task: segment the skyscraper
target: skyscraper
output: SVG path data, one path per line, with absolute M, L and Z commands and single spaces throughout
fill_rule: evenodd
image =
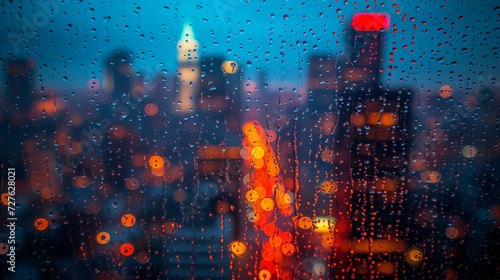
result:
M 200 67 L 200 63 L 198 55 L 198 51 L 199 45 L 195 38 L 191 23 L 185 23 L 181 34 L 181 38 L 177 44 L 178 58 L 178 99 L 174 107 L 175 112 L 178 114 L 184 115 L 196 110 L 197 106 L 197 99 L 199 95 Z
M 406 183 L 404 165 L 407 161 L 409 137 L 409 129 L 410 91 L 405 89 L 397 91 L 387 91 L 380 88 L 378 77 L 384 30 L 389 28 L 389 17 L 384 14 L 356 14 L 353 19 L 350 29 L 347 58 L 341 68 L 342 76 L 346 81 L 346 86 L 339 91 L 338 103 L 339 113 L 339 125 L 335 133 L 336 149 L 340 155 L 338 167 L 335 172 L 339 188 L 336 201 L 336 210 L 338 221 L 338 236 L 344 244 L 350 244 L 341 249 L 336 249 L 336 253 L 345 260 L 344 264 L 332 270 L 335 275 L 347 275 L 356 279 L 363 279 L 375 276 L 380 279 L 393 279 L 395 274 L 400 275 L 400 271 L 404 270 L 403 256 L 407 244 L 403 241 L 404 223 L 403 203 Z
M 124 94 L 126 95 L 130 94 L 131 90 L 131 72 L 132 68 L 130 62 L 131 64 L 131 55 L 129 51 L 125 50 L 117 50 L 107 59 L 105 67 L 104 90 L 109 93 L 111 93 L 111 97 L 113 100 L 121 98 Z

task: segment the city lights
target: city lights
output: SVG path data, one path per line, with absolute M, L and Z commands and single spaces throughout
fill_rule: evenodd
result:
M 114 1 L 6 1 L 2 6 L 4 39 L 1 44 L 0 153 L 2 225 L 0 232 L 0 255 L 6 268 L 0 279 L 192 279 L 316 280 L 337 279 L 500 279 L 500 196 L 497 171 L 500 167 L 500 97 L 498 87 L 498 8 L 494 1 L 458 2 L 339 1 L 162 1 L 123 2 Z

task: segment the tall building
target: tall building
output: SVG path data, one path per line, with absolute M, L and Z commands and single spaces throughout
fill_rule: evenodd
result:
M 111 100 L 103 104 L 102 111 L 105 117 L 111 120 L 110 131 L 105 137 L 104 145 L 106 146 L 104 155 L 103 156 L 106 169 L 105 177 L 105 181 L 111 185 L 115 185 L 123 189 L 125 188 L 125 179 L 130 177 L 132 168 L 131 160 L 134 149 L 138 142 L 137 137 L 134 138 L 135 133 L 133 131 L 138 125 L 137 96 L 132 96 L 132 81 L 131 77 L 132 67 L 132 56 L 130 52 L 126 50 L 118 50 L 111 55 L 106 62 L 105 67 L 104 90 L 111 95 Z
M 406 245 L 404 238 L 405 214 L 403 208 L 406 180 L 404 166 L 407 161 L 408 155 L 410 116 L 410 90 L 387 91 L 380 88 L 378 76 L 384 31 L 389 28 L 389 19 L 387 14 L 356 14 L 351 25 L 348 47 L 352 48 L 347 54 L 346 62 L 339 68 L 347 82 L 345 88 L 340 90 L 337 105 L 340 113 L 335 135 L 335 150 L 338 156 L 335 174 L 339 189 L 336 198 L 336 211 L 339 243 L 345 244 L 333 250 L 337 260 L 342 260 L 341 265 L 331 268 L 333 275 L 349 277 L 355 279 L 365 279 L 375 277 L 379 279 L 394 279 L 395 275 L 401 275 L 405 270 L 404 256 Z
M 131 55 L 129 51 L 125 50 L 118 50 L 111 55 L 106 62 L 105 67 L 104 90 L 109 93 L 111 93 L 112 100 L 119 99 L 124 95 L 130 94 L 132 85 L 131 84 L 131 73 L 132 69 L 131 64 Z
M 328 55 L 314 55 L 309 58 L 310 63 L 309 68 L 309 84 L 310 94 L 309 99 L 310 103 L 310 107 L 313 106 L 315 110 L 323 113 L 334 111 L 334 102 L 336 95 L 336 89 L 338 89 L 337 80 L 338 69 L 337 68 L 337 59 Z
M 191 23 L 185 23 L 182 31 L 181 38 L 177 45 L 178 57 L 178 99 L 174 107 L 177 114 L 185 115 L 197 109 L 197 99 L 199 95 L 200 77 L 200 63 L 198 55 L 198 51 L 199 45 L 195 38 Z
M 229 100 L 225 98 L 228 96 L 226 80 L 222 67 L 224 62 L 223 57 L 206 57 L 201 59 L 200 95 L 197 101 L 203 125 L 201 134 L 200 136 L 203 142 L 217 145 L 223 142 L 226 134 L 226 123 L 225 119 L 227 106 Z
M 25 110 L 29 109 L 33 100 L 33 73 L 35 62 L 34 60 L 26 59 L 28 60 L 13 61 L 7 64 L 7 105 L 14 107 L 8 109 L 21 110 Z
M 22 143 L 27 137 L 32 136 L 33 132 L 28 130 L 27 122 L 34 98 L 34 81 L 33 81 L 35 61 L 31 59 L 12 61 L 7 64 L 6 83 L 6 91 L 4 111 L 0 113 L 0 123 L 4 133 L 0 137 L 0 160 L 8 167 L 17 167 L 19 180 L 24 175 L 23 160 L 22 149 L 23 151 Z
M 349 37 L 349 41 L 346 48 L 344 64 L 341 66 L 342 76 L 346 90 L 369 90 L 378 86 L 378 75 L 380 68 L 381 47 L 384 43 L 383 39 L 385 30 L 389 28 L 389 14 L 363 13 L 359 13 L 354 16 L 348 31 Z

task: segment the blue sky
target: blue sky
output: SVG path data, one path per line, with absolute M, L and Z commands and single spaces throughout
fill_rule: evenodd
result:
M 38 1 L 24 1 L 2 4 L 0 52 L 4 61 L 12 58 L 34 57 L 38 63 L 37 73 L 45 86 L 67 91 L 86 88 L 88 79 L 95 77 L 102 80 L 104 59 L 117 48 L 127 48 L 135 54 L 134 69 L 165 69 L 172 74 L 176 71 L 176 45 L 184 22 L 191 22 L 202 53 L 209 55 L 222 55 L 243 65 L 245 69 L 245 78 L 254 78 L 258 72 L 265 71 L 273 84 L 304 88 L 306 83 L 308 55 L 316 53 L 338 54 L 346 48 L 346 37 L 343 32 L 355 12 L 385 12 L 391 15 L 391 28 L 386 34 L 382 81 L 393 87 L 410 85 L 424 92 L 438 89 L 442 85 L 464 86 L 467 79 L 474 81 L 480 76 L 498 76 L 498 69 L 494 68 L 498 61 L 498 49 L 494 49 L 499 42 L 498 17 L 500 10 L 495 10 L 494 1 L 461 2 L 433 1 L 355 1 L 289 1 L 244 1 L 234 0 L 196 1 L 139 1 L 101 1 L 84 1 L 70 0 L 63 4 L 58 3 L 53 16 L 48 16 L 43 7 Z M 27 38 L 27 48 L 21 46 L 16 53 L 8 40 L 8 34 L 18 34 L 27 20 L 33 25 L 36 15 L 41 20 L 36 37 Z M 53 22 L 43 23 L 43 14 Z M 392 71 L 387 70 L 389 66 L 393 67 Z

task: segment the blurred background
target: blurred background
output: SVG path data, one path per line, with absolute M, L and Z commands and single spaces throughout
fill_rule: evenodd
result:
M 223 0 L 192 2 L 151 1 L 144 3 L 117 1 L 40 0 L 0 2 L 0 83 L 0 122 L 1 206 L 0 252 L 2 279 L 484 279 L 498 279 L 500 272 L 500 191 L 498 184 L 500 129 L 498 76 L 499 6 L 492 1 L 460 2 L 438 1 L 289 1 Z M 6 226 L 15 218 L 15 272 L 9 271 L 11 229 Z M 11 215 L 8 205 L 16 205 Z

